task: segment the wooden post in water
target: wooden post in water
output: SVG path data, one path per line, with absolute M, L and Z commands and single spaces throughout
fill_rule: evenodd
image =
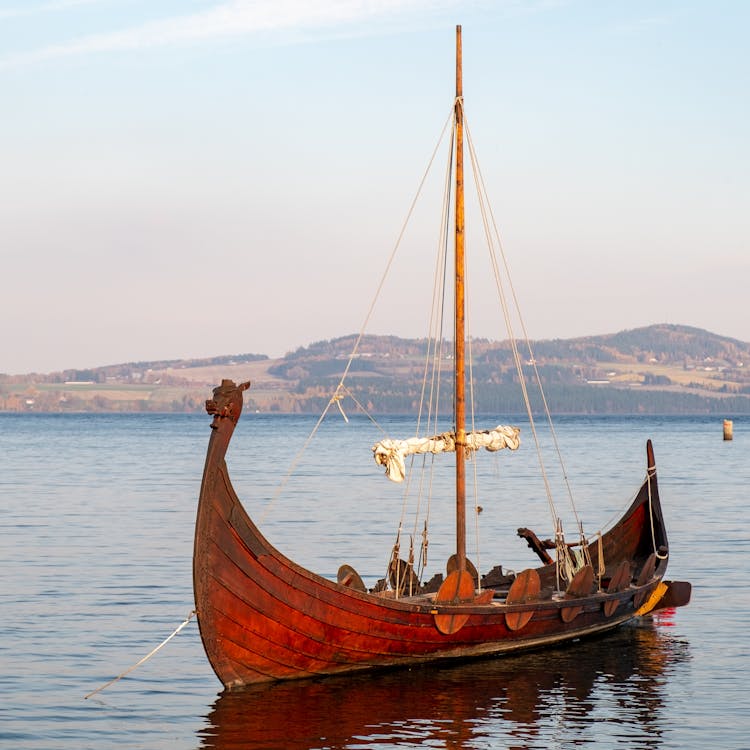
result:
M 732 420 L 725 419 L 723 423 L 723 439 L 726 441 L 731 441 L 733 438 L 733 424 Z

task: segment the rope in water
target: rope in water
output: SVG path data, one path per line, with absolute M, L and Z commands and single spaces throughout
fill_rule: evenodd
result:
M 84 696 L 85 700 L 96 694 L 102 691 L 122 678 L 134 670 L 149 659 L 181 631 L 197 613 L 194 609 L 190 613 L 184 622 L 179 625 L 171 634 L 148 654 L 135 664 L 111 680 L 95 690 Z

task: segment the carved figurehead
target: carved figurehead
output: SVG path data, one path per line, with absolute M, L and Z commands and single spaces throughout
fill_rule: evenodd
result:
M 217 429 L 222 419 L 228 418 L 235 426 L 238 421 L 243 407 L 243 397 L 242 393 L 250 387 L 250 380 L 236 385 L 232 380 L 224 379 L 218 387 L 214 388 L 213 392 L 214 398 L 206 401 L 206 412 L 214 417 L 211 425 L 211 429 Z

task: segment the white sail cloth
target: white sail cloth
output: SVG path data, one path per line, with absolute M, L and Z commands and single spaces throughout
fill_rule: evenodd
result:
M 377 464 L 385 467 L 386 476 L 393 481 L 400 482 L 405 478 L 405 460 L 408 455 L 430 453 L 455 452 L 455 433 L 447 432 L 432 437 L 420 438 L 416 437 L 403 440 L 385 439 L 372 446 L 374 457 Z M 520 444 L 520 429 L 513 426 L 499 425 L 492 430 L 474 431 L 466 433 L 466 451 L 477 451 L 480 447 L 493 452 L 505 448 L 516 450 Z

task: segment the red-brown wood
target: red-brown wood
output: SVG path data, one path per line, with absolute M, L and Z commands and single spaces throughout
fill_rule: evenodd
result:
M 627 560 L 623 560 L 612 577 L 607 587 L 607 592 L 613 594 L 624 590 L 629 586 L 632 576 L 630 564 Z M 609 617 L 612 616 L 619 606 L 619 600 L 615 598 L 611 598 L 604 602 L 603 609 L 605 616 Z
M 575 600 L 581 611 L 572 623 L 563 622 L 560 613 L 567 603 L 546 593 L 554 566 L 544 566 L 518 577 L 539 580 L 539 589 L 530 599 L 528 580 L 520 585 L 523 601 L 489 599 L 487 591 L 479 600 L 463 593 L 442 603 L 425 597 L 388 598 L 329 581 L 295 564 L 271 546 L 247 515 L 231 485 L 224 456 L 241 409 L 243 388 L 225 380 L 208 409 L 214 416 L 198 510 L 194 555 L 194 586 L 199 625 L 206 653 L 221 682 L 230 686 L 410 664 L 437 659 L 459 658 L 511 651 L 559 642 L 608 629 L 634 616 L 634 595 L 649 596 L 666 570 L 666 555 L 654 559 L 654 569 L 647 581 L 622 591 L 586 594 Z M 653 553 L 652 528 L 657 547 L 667 548 L 654 470 L 619 523 L 602 537 L 606 566 L 615 570 L 626 558 L 635 570 L 642 570 Z M 437 628 L 435 616 L 464 621 L 456 631 L 444 633 Z M 617 615 L 606 616 L 603 604 L 616 599 Z M 594 542 L 588 552 L 594 557 L 598 546 Z
M 454 109 L 456 149 L 455 161 L 454 292 L 454 384 L 455 457 L 456 555 L 458 568 L 464 571 L 466 560 L 466 493 L 465 462 L 466 430 L 465 347 L 466 328 L 465 313 L 465 245 L 464 238 L 463 107 L 461 26 L 456 27 L 456 90 Z
M 587 565 L 577 571 L 566 590 L 565 595 L 565 599 L 578 599 L 590 595 L 592 591 L 594 576 L 592 565 Z M 564 622 L 569 623 L 579 615 L 583 610 L 583 605 L 576 604 L 575 606 L 562 607 L 560 614 Z
M 653 578 L 656 569 L 657 557 L 656 553 L 652 552 L 647 559 L 640 572 L 638 577 L 637 584 L 641 589 L 634 597 L 634 606 L 637 610 L 644 602 L 651 593 L 642 590 L 644 586 Z
M 528 569 L 521 572 L 511 586 L 506 597 L 506 605 L 523 604 L 539 599 L 541 588 L 541 580 L 536 570 Z M 505 616 L 507 626 L 510 630 L 515 631 L 522 629 L 529 623 L 534 614 L 534 610 L 515 612 L 507 612 Z
M 467 604 L 473 603 L 474 595 L 474 580 L 472 576 L 467 570 L 458 569 L 451 572 L 441 586 L 435 598 L 435 605 L 444 604 L 455 605 L 461 603 Z M 462 628 L 469 618 L 468 612 L 459 614 L 449 610 L 447 614 L 436 613 L 434 617 L 435 625 L 440 632 L 447 635 L 453 634 Z
M 390 599 L 323 579 L 295 564 L 270 545 L 249 518 L 232 488 L 224 456 L 241 409 L 242 389 L 225 380 L 208 409 L 214 416 L 199 504 L 194 549 L 194 584 L 198 619 L 206 653 L 220 680 L 227 686 L 345 672 L 433 660 L 500 653 L 555 643 L 613 627 L 634 615 L 634 595 L 648 596 L 666 571 L 666 560 L 653 557 L 654 567 L 648 580 L 625 590 L 586 594 L 575 600 L 580 610 L 573 623 L 565 623 L 560 615 L 567 602 L 544 594 L 553 565 L 522 573 L 515 582 L 520 587 L 507 600 L 489 600 L 488 591 L 478 600 L 468 593 L 459 585 L 457 594 L 442 602 L 424 597 Z M 621 520 L 603 539 L 605 562 L 610 569 L 620 567 L 625 559 L 637 570 L 648 568 L 653 549 L 650 517 L 654 519 L 653 535 L 658 547 L 667 548 L 654 470 Z M 443 633 L 436 625 L 436 616 L 462 625 Z M 608 615 L 603 611 L 607 601 L 617 601 L 617 616 Z M 598 546 L 594 542 L 588 552 L 594 557 Z M 536 577 L 539 588 L 528 583 Z

